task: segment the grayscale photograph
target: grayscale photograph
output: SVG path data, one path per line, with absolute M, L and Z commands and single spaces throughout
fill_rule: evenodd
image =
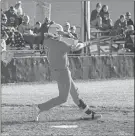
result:
M 134 136 L 134 77 L 135 27 L 134 15 L 135 11 L 135 0 L 70 0 L 0 0 L 1 10 L 1 34 L 0 32 L 1 40 L 1 87 L 1 119 L 1 136 Z

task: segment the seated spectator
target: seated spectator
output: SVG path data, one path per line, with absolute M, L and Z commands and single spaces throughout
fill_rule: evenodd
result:
M 36 22 L 35 26 L 33 30 L 33 32 L 35 36 L 35 43 L 37 44 L 35 49 L 39 49 L 37 50 L 41 49 L 42 51 L 42 48 L 39 41 L 40 41 L 41 37 L 40 29 L 41 27 L 41 23 L 40 22 Z
M 120 18 L 116 21 L 114 25 L 114 29 L 117 30 L 117 34 L 120 34 L 127 29 L 127 23 L 125 19 L 125 16 L 124 15 L 120 15 Z
M 8 36 L 8 40 L 7 38 L 6 43 L 8 45 L 10 45 L 10 47 L 20 47 L 18 48 L 23 47 L 24 47 L 25 44 L 22 34 L 17 31 L 14 27 L 10 27 L 6 26 L 7 18 L 5 14 L 2 14 L 2 16 L 1 21 L 2 19 L 1 24 L 1 34 L 2 34 L 6 32 Z
M 33 32 L 35 33 L 33 34 L 39 34 L 41 26 L 41 23 L 40 22 L 36 22 Z
M 64 25 L 63 30 L 64 28 L 64 32 L 70 32 L 70 23 L 68 22 L 67 21 Z
M 108 14 L 104 14 L 104 19 L 102 21 L 102 30 L 108 30 L 113 28 L 113 23 L 111 19 L 110 20 L 110 15 Z
M 101 11 L 100 10 L 100 15 L 102 18 L 103 19 L 104 19 L 104 15 L 108 15 L 107 14 L 109 15 L 108 6 L 107 5 L 103 5 Z
M 40 30 L 39 30 L 43 39 L 44 36 L 44 33 L 48 33 L 49 26 L 51 21 L 50 22 L 49 18 L 46 17 L 44 22 L 41 26 Z
M 15 11 L 15 9 L 12 5 L 9 10 L 5 12 L 5 13 L 7 17 L 7 26 L 12 27 L 17 27 L 18 25 L 18 17 Z
M 126 33 L 126 38 L 125 42 L 126 40 L 125 44 L 125 48 L 130 50 L 130 52 L 134 52 L 135 47 L 134 46 L 133 39 L 132 41 L 131 35 L 135 34 L 134 33 L 134 29 L 133 25 L 129 25 L 127 30 Z
M 24 18 L 22 24 L 20 24 L 18 28 L 19 32 L 20 32 L 24 35 L 25 34 L 32 34 L 32 30 L 31 32 L 32 27 L 31 27 L 29 22 L 30 20 L 29 16 L 24 16 Z
M 134 27 L 134 24 L 131 18 L 131 13 L 129 12 L 127 12 L 126 15 L 127 26 L 133 25 Z
M 107 5 L 103 5 L 101 11 L 100 10 L 100 15 L 102 18 L 102 24 L 103 30 L 107 30 L 112 28 L 112 20 L 110 19 L 110 15 L 108 10 L 108 6 Z
M 23 16 L 22 3 L 21 1 L 18 1 L 15 5 L 16 14 L 20 17 L 22 17 Z
M 37 36 L 36 34 L 35 40 L 35 44 L 37 44 L 37 48 L 35 49 L 40 49 L 40 53 L 42 54 L 46 53 L 45 52 L 43 44 L 42 46 L 44 38 L 44 33 L 48 33 L 49 26 L 54 23 L 56 22 L 50 20 L 50 19 L 46 17 L 44 22 L 40 27 L 40 29 L 38 24 L 39 31 L 38 29 L 38 33 L 39 32 Z
M 76 27 L 74 26 L 72 26 L 70 30 L 72 35 L 73 35 L 75 39 L 78 39 L 78 35 L 76 33 Z
M 71 30 L 70 28 L 71 32 L 71 33 L 74 37 L 74 39 L 78 39 L 78 36 L 76 32 L 76 27 L 75 26 L 71 26 Z M 82 50 L 77 50 L 79 51 L 72 51 L 69 53 L 77 56 L 81 56 L 80 55 L 82 52 Z M 77 61 L 78 63 L 78 59 L 74 59 Z
M 7 24 L 7 18 L 6 14 L 2 13 L 4 14 L 1 14 L 1 25 L 5 26 L 6 28 Z
M 16 13 L 18 17 L 18 21 L 19 25 L 18 23 L 19 26 L 22 22 L 24 16 L 22 8 L 22 4 L 21 1 L 18 1 L 15 5 L 15 6 Z
M 35 43 L 37 44 L 37 49 L 38 49 L 41 48 L 39 49 L 43 48 L 41 47 L 43 43 L 44 37 L 44 33 L 48 33 L 48 31 L 51 21 L 50 22 L 49 18 L 46 17 L 44 23 L 43 23 L 38 31 L 39 32 L 39 36 L 38 34 L 35 39 Z
M 7 25 L 7 18 L 6 14 L 2 14 L 1 17 L 1 33 L 2 35 L 6 32 L 8 36 L 8 39 L 6 40 L 6 44 L 10 44 L 11 46 L 15 44 L 14 40 L 14 36 L 12 30 L 11 32 L 11 28 L 8 28 Z
M 49 18 L 46 17 L 44 22 L 41 26 L 40 31 L 43 35 L 43 33 L 48 33 L 48 31 L 50 24 L 51 20 L 50 22 Z
M 63 28 L 65 33 L 64 32 L 64 36 L 70 38 L 74 38 L 74 37 L 71 33 L 70 27 L 71 29 L 70 24 L 71 23 L 67 22 L 65 23 Z
M 100 12 L 102 5 L 99 3 L 96 4 L 96 9 L 91 12 L 91 16 L 90 23 L 91 21 L 91 26 L 97 28 L 101 28 L 102 26 L 102 18 L 100 16 Z
M 25 15 L 27 16 L 24 16 L 24 18 L 22 24 L 19 25 L 18 30 L 21 34 L 22 32 L 23 37 L 25 41 L 25 42 L 29 44 L 31 49 L 33 49 L 33 45 L 35 38 L 34 33 L 33 35 L 32 26 L 31 28 L 29 21 L 30 23 L 30 19 L 29 16 Z
M 1 34 L 1 50 L 0 51 L 3 51 L 1 52 L 6 51 L 6 41 L 8 38 L 8 36 L 6 32 L 3 32 L 2 36 Z

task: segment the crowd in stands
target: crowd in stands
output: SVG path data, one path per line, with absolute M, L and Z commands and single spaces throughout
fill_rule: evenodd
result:
M 134 26 L 134 24 L 131 18 L 131 14 L 132 13 L 128 12 L 124 15 L 120 15 L 120 17 L 113 23 L 112 19 L 110 18 L 110 14 L 108 5 L 103 5 L 102 7 L 101 3 L 97 3 L 96 5 L 96 9 L 94 9 L 91 13 L 91 26 L 97 28 L 97 29 L 106 30 L 111 29 L 115 28 L 113 29 L 118 29 L 123 28 L 124 30 L 127 29 L 127 26 L 132 25 Z
M 3 44 L 2 49 L 4 45 L 8 47 L 8 48 L 11 47 L 10 49 L 24 49 L 26 46 L 27 45 L 32 49 L 40 50 L 42 54 L 44 52 L 42 44 L 43 44 L 44 33 L 48 33 L 48 30 L 50 25 L 55 23 L 55 22 L 50 20 L 47 18 L 45 18 L 44 22 L 36 22 L 34 26 L 33 27 L 30 23 L 30 17 L 24 13 L 22 8 L 22 4 L 20 1 L 16 3 L 15 6 L 11 6 L 8 11 L 2 11 L 1 21 L 2 19 L 1 26 L 1 30 L 2 36 L 1 38 L 6 42 Z M 76 33 L 76 27 L 74 26 L 70 26 L 70 23 L 68 22 L 67 21 L 64 25 L 64 30 L 67 37 L 72 38 L 78 39 L 78 37 Z
M 8 11 L 2 11 L 1 20 L 1 35 L 2 33 L 1 41 L 3 50 L 7 49 L 6 48 L 5 46 L 14 48 L 18 49 L 22 49 L 26 47 L 26 45 L 29 45 L 30 49 L 35 49 L 42 50 L 43 48 L 42 46 L 44 33 L 48 33 L 49 26 L 55 22 L 50 20 L 46 17 L 43 23 L 39 22 L 36 22 L 35 26 L 31 26 L 29 16 L 25 14 L 22 8 L 22 4 L 21 1 L 20 1 L 15 4 L 15 6 L 11 6 Z M 126 45 L 125 43 L 126 48 L 130 48 L 130 50 L 133 51 L 133 41 L 130 36 L 131 35 L 135 34 L 134 31 L 134 24 L 131 18 L 131 13 L 127 11 L 126 15 L 120 15 L 120 18 L 113 24 L 109 11 L 109 7 L 107 5 L 103 5 L 103 6 L 99 3 L 97 3 L 96 8 L 91 13 L 91 18 L 90 23 L 91 21 L 91 27 L 104 31 L 108 30 L 110 35 L 115 35 L 123 33 L 123 32 L 126 33 Z M 78 36 L 76 32 L 76 26 L 71 26 L 69 22 L 64 23 L 64 30 L 66 33 L 65 37 L 66 36 L 70 38 L 78 39 Z M 78 52 L 71 52 L 76 54 L 80 53 L 80 51 Z M 129 46 L 128 42 L 129 44 L 130 42 L 130 47 Z
M 112 18 L 111 20 L 111 16 L 110 14 L 108 5 L 103 5 L 103 7 L 101 3 L 97 3 L 96 6 L 96 7 L 91 13 L 91 18 L 90 23 L 91 21 L 91 27 L 94 28 L 95 28 L 102 31 L 107 31 L 110 33 L 106 33 L 107 35 L 112 36 L 123 34 L 125 34 L 126 35 L 124 40 L 126 41 L 125 45 L 126 46 L 124 47 L 129 49 L 129 51 L 134 52 L 134 43 L 133 38 L 130 37 L 133 35 L 135 35 L 135 31 L 134 30 L 135 26 L 133 20 L 131 18 L 131 14 L 132 13 L 128 12 L 127 11 L 125 15 L 120 15 L 120 16 L 117 20 L 113 22 Z

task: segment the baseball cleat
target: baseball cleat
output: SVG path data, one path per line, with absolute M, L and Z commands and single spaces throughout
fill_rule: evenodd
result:
M 84 114 L 79 118 L 85 120 L 90 120 L 88 119 L 92 120 L 96 120 L 102 118 L 102 115 L 94 112 L 93 113 L 93 110 L 91 114 L 82 113 Z

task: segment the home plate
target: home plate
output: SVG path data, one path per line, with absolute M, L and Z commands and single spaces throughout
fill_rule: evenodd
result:
M 75 125 L 59 125 L 55 126 L 51 126 L 51 128 L 77 128 L 79 126 Z

